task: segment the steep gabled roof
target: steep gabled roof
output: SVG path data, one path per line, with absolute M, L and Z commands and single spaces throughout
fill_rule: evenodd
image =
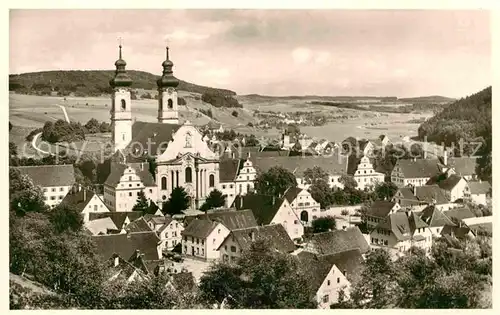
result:
M 132 127 L 132 139 L 129 145 L 129 149 L 133 150 L 135 146 L 142 146 L 142 148 L 146 149 L 150 147 L 151 152 L 147 152 L 147 154 L 152 156 L 156 156 L 162 153 L 157 151 L 161 144 L 162 149 L 166 148 L 168 143 L 173 139 L 173 134 L 182 126 L 174 124 L 157 123 L 149 122 L 135 121 Z M 148 145 L 148 138 L 150 142 Z
M 404 199 L 406 199 L 411 202 L 412 201 L 424 203 L 432 203 L 433 199 L 437 204 L 443 204 L 450 203 L 444 192 L 439 186 L 435 185 L 426 185 L 424 186 L 419 186 L 411 188 L 409 187 L 400 188 L 399 190 L 402 194 Z M 400 205 L 404 205 L 403 201 Z M 417 192 L 414 194 L 414 190 Z
M 403 159 L 399 159 L 397 162 L 395 167 L 400 167 L 403 173 L 405 178 L 417 178 L 432 177 L 440 173 L 439 162 L 437 159 L 419 159 L 415 160 Z
M 240 160 L 238 159 L 224 159 L 219 161 L 219 180 L 221 183 L 224 182 L 234 182 L 237 176 L 239 168 Z
M 441 227 L 446 225 L 455 226 L 455 224 L 441 211 L 434 206 L 428 206 L 421 212 L 420 217 L 429 227 Z
M 375 217 L 382 218 L 388 215 L 392 209 L 396 204 L 395 202 L 379 200 L 375 201 L 374 201 L 368 210 L 367 215 L 369 215 Z
M 19 170 L 20 174 L 29 176 L 33 180 L 34 185 L 44 187 L 68 186 L 72 186 L 75 182 L 75 176 L 74 169 L 73 165 L 44 165 L 40 166 L 23 166 L 15 167 L 13 168 Z
M 183 236 L 189 236 L 196 237 L 202 239 L 204 239 L 209 236 L 212 231 L 216 228 L 219 223 L 215 221 L 202 219 L 194 219 L 189 223 L 182 233 Z
M 410 229 L 412 232 L 413 233 L 416 229 L 428 227 L 428 226 L 415 212 L 411 212 L 409 215 L 408 219 L 410 227 Z
M 471 194 L 486 194 L 490 192 L 491 186 L 489 182 L 485 181 L 480 182 L 476 181 L 469 181 L 468 184 L 470 191 Z
M 475 157 L 451 157 L 453 158 L 448 158 L 447 165 L 449 167 L 453 168 L 456 174 L 460 176 L 471 176 L 476 174 L 475 170 L 477 158 Z
M 271 247 L 276 250 L 283 253 L 289 253 L 295 251 L 295 244 L 290 238 L 284 227 L 280 224 L 272 224 L 274 225 L 258 226 L 249 228 L 233 230 L 227 237 L 234 237 L 235 241 L 238 243 L 242 250 L 248 250 L 253 242 L 252 237 L 252 232 L 253 234 L 254 240 L 264 240 L 268 241 Z
M 111 219 L 111 218 L 107 217 L 105 218 L 99 219 L 87 222 L 85 226 L 92 234 L 93 235 L 106 234 L 110 231 L 119 231 L 119 230 Z
M 140 211 L 133 211 L 121 212 L 109 211 L 111 212 L 96 213 L 90 212 L 89 215 L 89 219 L 90 221 L 102 218 L 108 217 L 112 219 L 112 220 L 119 229 L 122 227 L 127 217 L 128 217 L 130 222 L 131 222 L 137 219 L 143 215 Z
M 316 249 L 320 255 L 324 255 L 335 254 L 355 249 L 359 249 L 361 253 L 365 253 L 369 251 L 370 247 L 365 238 L 357 226 L 343 230 L 337 230 L 314 234 L 310 237 L 309 241 Z
M 120 179 L 123 175 L 128 166 L 125 164 L 113 163 L 111 166 L 110 174 L 108 176 L 104 184 L 109 186 L 116 187 L 116 186 L 120 181 Z
M 302 192 L 303 189 L 296 187 L 289 187 L 284 194 L 284 198 L 290 203 L 291 203 L 297 198 L 298 194 Z
M 467 206 L 463 206 L 465 207 L 458 208 L 454 208 L 443 212 L 443 214 L 450 218 L 455 218 L 459 220 L 476 217 Z
M 140 162 L 138 163 L 128 163 L 128 165 L 134 169 L 136 173 L 140 178 L 141 182 L 147 187 L 155 186 L 155 181 L 153 176 L 149 170 L 149 163 Z
M 233 207 L 239 210 L 242 209 L 250 209 L 252 212 L 258 225 L 265 225 L 270 224 L 272 220 L 278 211 L 285 199 L 283 198 L 277 198 L 270 196 L 266 195 L 254 194 L 248 194 L 243 196 L 237 195 L 233 203 Z
M 245 228 L 253 227 L 258 225 L 253 213 L 250 209 L 242 210 L 238 210 L 233 209 L 229 210 L 217 210 L 209 211 L 206 213 L 195 216 L 188 216 L 184 218 L 187 225 L 189 222 L 196 218 L 205 220 L 208 219 L 214 221 L 220 222 L 230 230 L 240 229 Z
M 81 212 L 83 211 L 89 202 L 93 197 L 95 194 L 93 191 L 82 188 L 81 190 L 76 192 L 72 191 L 68 192 L 67 194 L 61 202 L 62 205 L 67 205 L 72 207 Z
M 426 185 L 430 185 L 437 184 L 440 188 L 444 190 L 451 191 L 462 179 L 462 177 L 455 174 L 451 174 L 451 175 L 442 179 L 441 180 L 440 176 L 435 176 L 429 180 L 426 184 Z
M 414 231 L 411 226 L 408 217 L 407 213 L 403 212 L 396 212 L 386 217 L 386 219 L 377 225 L 376 229 L 380 228 L 391 231 L 395 236 L 398 241 L 401 241 L 405 240 L 410 239 Z
M 130 233 L 130 232 L 134 233 L 139 232 L 148 232 L 153 230 L 149 227 L 149 226 L 146 221 L 143 217 L 139 217 L 141 218 L 136 219 L 126 226 L 125 230 Z
M 453 226 L 445 225 L 441 231 L 440 235 L 452 235 L 459 239 L 463 239 L 467 236 L 470 231 L 470 228 L 466 226 L 465 225 L 460 227 L 458 226 Z
M 126 260 L 130 259 L 136 252 L 137 249 L 142 253 L 145 260 L 159 260 L 157 248 L 160 241 L 156 233 L 151 231 L 151 232 L 132 233 L 122 234 L 116 234 L 92 236 L 92 239 L 96 245 L 97 253 L 105 259 L 110 259 L 116 254 Z

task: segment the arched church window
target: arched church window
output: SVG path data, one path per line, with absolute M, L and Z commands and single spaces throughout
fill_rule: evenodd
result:
M 185 170 L 185 182 L 187 183 L 191 183 L 192 181 L 192 171 L 191 167 L 187 167 Z
M 212 173 L 209 177 L 209 187 L 214 187 L 215 185 L 215 177 Z
M 172 99 L 168 99 L 168 108 L 171 109 L 173 108 L 173 103 Z
M 167 188 L 167 180 L 166 176 L 163 176 L 161 179 L 161 188 L 162 190 L 166 190 Z
M 124 110 L 126 109 L 126 101 L 123 99 L 121 99 L 121 109 Z

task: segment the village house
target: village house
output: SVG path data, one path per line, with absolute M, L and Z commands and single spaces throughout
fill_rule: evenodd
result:
M 45 165 L 41 166 L 26 166 L 12 167 L 19 171 L 21 175 L 27 175 L 33 182 L 34 186 L 40 186 L 43 192 L 45 202 L 49 207 L 53 208 L 61 202 L 73 186 L 75 183 L 75 174 L 73 165 Z
M 447 225 L 450 226 L 454 226 L 456 225 L 449 217 L 444 214 L 445 213 L 432 205 L 427 207 L 421 212 L 420 217 L 427 225 L 433 236 L 439 236 L 443 227 Z
M 310 157 L 312 156 L 290 156 L 268 157 L 250 157 L 254 166 L 258 172 L 265 172 L 275 166 L 283 167 L 295 175 L 297 182 L 299 188 L 307 189 L 311 186 L 306 181 L 304 177 L 304 171 L 314 168 L 315 166 L 319 167 L 329 175 L 328 182 L 329 186 L 343 189 L 343 185 L 340 181 L 340 176 L 347 174 L 348 159 L 341 155 L 335 155 L 330 157 L 324 156 Z
M 111 211 L 109 212 L 99 212 L 95 213 L 93 212 L 89 213 L 89 222 L 90 222 L 104 218 L 110 218 L 118 229 L 124 233 L 125 233 L 125 229 L 127 225 L 134 221 L 138 219 L 142 216 L 142 213 L 138 211 L 120 212 L 115 212 Z
M 186 257 L 202 259 L 203 260 L 214 260 L 219 258 L 220 253 L 217 249 L 230 232 L 231 231 L 220 222 L 207 219 L 198 219 L 196 218 L 189 223 L 181 234 L 182 236 L 182 252 Z
M 458 207 L 444 211 L 443 212 L 444 215 L 451 219 L 455 219 L 458 221 L 462 221 L 469 218 L 473 218 L 476 217 L 475 215 L 470 209 L 467 205 L 462 205 L 464 206 Z
M 79 186 L 74 186 L 61 201 L 61 205 L 67 205 L 74 208 L 82 214 L 83 218 L 84 224 L 89 221 L 89 213 L 98 213 L 109 212 L 109 210 L 106 206 L 101 198 L 91 190 L 88 190 Z
M 355 249 L 331 255 L 325 255 L 319 256 L 309 252 L 304 251 L 297 254 L 297 258 L 305 269 L 306 273 L 316 297 L 318 304 L 318 308 L 327 309 L 333 304 L 338 303 L 341 299 L 345 300 L 349 299 L 351 284 L 361 272 L 363 260 L 362 254 L 359 249 Z
M 296 187 L 290 187 L 284 194 L 284 198 L 288 201 L 291 210 L 297 214 L 301 221 L 304 226 L 310 226 L 312 221 L 317 218 L 318 218 L 320 210 L 320 204 L 312 198 L 311 194 L 307 190 Z
M 365 219 L 367 226 L 370 230 L 376 227 L 380 223 L 389 215 L 394 213 L 401 209 L 401 206 L 397 203 L 392 201 L 378 200 L 372 203 L 370 207 L 367 211 Z
M 273 224 L 275 225 L 257 226 L 248 228 L 232 230 L 228 236 L 224 240 L 218 248 L 221 254 L 222 261 L 227 262 L 234 262 L 246 251 L 250 249 L 252 243 L 258 240 L 263 240 L 267 242 L 273 250 L 283 253 L 292 253 L 295 249 L 295 244 L 289 236 L 284 228 L 281 224 Z
M 325 255 L 330 255 L 357 249 L 361 252 L 362 256 L 363 255 L 370 251 L 370 247 L 365 238 L 357 226 L 345 229 L 318 233 L 316 233 L 310 236 L 305 240 L 304 251 L 310 252 L 320 256 Z
M 397 212 L 389 215 L 370 232 L 370 241 L 373 246 L 385 247 L 395 249 L 402 253 L 406 252 L 410 247 L 415 246 L 429 252 L 432 245 L 432 237 L 433 235 L 428 224 L 423 221 L 415 212 L 410 211 L 408 212 Z
M 443 164 L 442 168 L 444 172 L 450 171 L 450 173 L 455 174 L 459 176 L 464 178 L 465 180 L 470 181 L 476 180 L 476 171 L 475 171 L 477 159 L 476 157 L 448 157 L 447 153 L 445 153 L 442 158 Z
M 384 182 L 385 174 L 380 172 L 375 171 L 371 160 L 365 155 L 359 159 L 359 162 L 353 166 L 355 168 L 352 173 L 348 169 L 348 173 L 354 177 L 354 179 L 357 183 L 357 189 L 362 190 L 368 189 L 373 190 L 376 184 L 379 183 Z M 349 162 L 353 161 L 352 157 Z M 351 168 L 351 166 L 348 167 Z
M 114 223 L 112 219 L 108 217 L 98 219 L 86 222 L 84 225 L 84 230 L 85 230 L 91 234 L 89 235 L 100 235 L 113 234 L 117 234 L 122 232 Z
M 300 239 L 304 234 L 304 226 L 295 211 L 291 208 L 290 204 L 286 198 L 277 198 L 273 196 L 254 194 L 243 196 L 238 196 L 232 205 L 238 210 L 243 209 L 250 209 L 252 212 L 258 225 L 281 224 L 285 229 L 292 240 Z
M 437 159 L 399 159 L 396 164 L 391 174 L 391 182 L 400 187 L 407 187 L 409 184 L 415 187 L 424 186 L 428 181 L 432 177 L 442 173 Z
M 152 230 L 156 232 L 162 243 L 162 250 L 172 250 L 176 245 L 181 243 L 182 238 L 181 234 L 184 229 L 183 225 L 180 221 L 176 220 L 169 216 L 145 216 L 144 218 L 147 223 Z
M 450 207 L 450 202 L 445 193 L 439 186 L 435 185 L 426 185 L 428 186 L 408 187 L 399 188 L 395 194 L 392 200 L 400 205 L 404 209 L 416 211 L 419 211 L 423 209 L 428 205 L 433 204 L 442 209 L 446 209 Z
M 449 174 L 445 173 L 445 174 L 431 178 L 425 185 L 432 185 L 436 184 L 445 192 L 446 198 L 452 202 L 454 202 L 460 199 L 468 199 L 470 195 L 469 188 L 467 181 L 462 177 L 458 175 L 454 174 Z
M 468 184 L 469 188 L 470 196 L 469 195 L 471 201 L 477 204 L 486 206 L 487 204 L 487 198 L 491 193 L 491 186 L 489 182 L 483 181 L 469 181 Z

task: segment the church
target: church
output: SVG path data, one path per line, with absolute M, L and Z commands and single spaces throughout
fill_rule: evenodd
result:
M 179 81 L 173 74 L 173 63 L 169 58 L 169 47 L 166 48 L 166 60 L 162 63 L 163 71 L 162 76 L 157 80 L 158 96 L 158 114 L 156 123 L 136 121 L 132 116 L 131 86 L 133 82 L 126 70 L 126 63 L 122 58 L 122 46 L 119 45 L 119 58 L 115 63 L 116 68 L 115 75 L 109 82 L 113 90 L 111 111 L 112 141 L 115 152 L 123 157 L 121 162 L 112 164 L 110 173 L 104 184 L 104 202 L 113 211 L 131 211 L 136 202 L 139 192 L 144 191 L 146 197 L 161 207 L 162 203 L 168 200 L 173 189 L 177 187 L 184 187 L 191 199 L 191 207 L 196 209 L 200 207 L 212 190 L 217 189 L 226 194 L 226 205 L 230 205 L 238 193 L 235 187 L 239 187 L 238 195 L 243 193 L 241 187 L 245 187 L 244 193 L 252 189 L 256 171 L 248 159 L 233 159 L 229 162 L 226 158 L 221 164 L 219 155 L 212 151 L 199 130 L 188 121 L 181 125 L 179 121 L 177 89 Z M 144 161 L 146 157 L 153 157 L 157 165 L 154 176 L 149 172 L 149 163 Z M 241 181 L 240 170 L 245 170 L 245 180 Z M 140 162 L 132 162 L 130 157 L 139 158 Z

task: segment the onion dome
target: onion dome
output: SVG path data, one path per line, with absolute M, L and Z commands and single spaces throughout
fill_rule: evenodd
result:
M 166 50 L 166 60 L 162 63 L 163 69 L 163 73 L 161 77 L 157 80 L 157 84 L 159 88 L 166 88 L 170 87 L 174 88 L 178 86 L 179 84 L 179 80 L 173 76 L 173 63 L 169 58 L 169 48 L 167 45 Z
M 121 52 L 122 47 L 123 46 L 119 45 L 119 58 L 115 63 L 116 68 L 115 72 L 115 76 L 114 78 L 110 80 L 110 86 L 114 88 L 117 87 L 127 87 L 131 86 L 133 82 L 132 80 L 128 75 L 125 68 L 126 66 L 126 62 L 122 58 L 122 50 Z

